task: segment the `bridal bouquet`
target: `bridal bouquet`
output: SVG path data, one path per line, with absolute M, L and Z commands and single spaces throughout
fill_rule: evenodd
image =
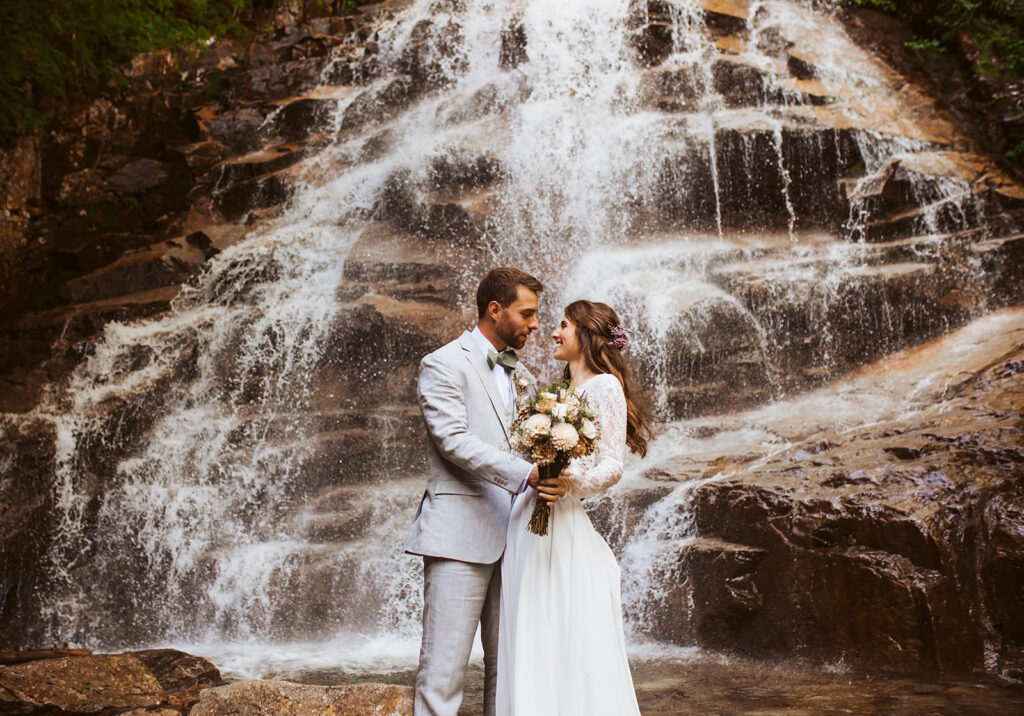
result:
M 591 454 L 595 451 L 600 434 L 593 411 L 570 381 L 566 380 L 543 388 L 530 400 L 521 407 L 511 429 L 512 448 L 528 454 L 538 467 L 541 479 L 558 477 L 571 459 Z M 528 528 L 531 532 L 542 536 L 547 534 L 551 507 L 543 500 L 537 498 Z

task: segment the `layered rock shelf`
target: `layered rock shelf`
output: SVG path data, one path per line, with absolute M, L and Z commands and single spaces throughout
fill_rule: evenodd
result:
M 1024 568 L 1024 512 L 1020 484 L 1024 461 L 1024 315 L 1018 308 L 971 332 L 972 354 L 954 358 L 947 353 L 956 342 L 951 336 L 863 369 L 848 382 L 850 392 L 863 391 L 870 381 L 911 380 L 940 365 L 949 379 L 931 407 L 850 431 L 815 429 L 815 421 L 828 422 L 809 399 L 763 419 L 769 431 L 794 431 L 792 444 L 767 456 L 723 451 L 706 463 L 697 455 L 681 455 L 647 474 L 656 483 L 686 482 L 693 487 L 677 509 L 692 511 L 693 528 L 689 540 L 657 567 L 669 588 L 649 625 L 652 632 L 679 642 L 758 657 L 798 656 L 853 666 L 911 672 L 993 670 L 1016 682 L 1023 674 L 1020 615 L 1024 614 L 1020 582 Z M 728 434 L 745 418 L 725 416 L 697 428 L 708 441 L 719 431 Z M 664 499 L 666 488 L 648 488 L 653 497 Z

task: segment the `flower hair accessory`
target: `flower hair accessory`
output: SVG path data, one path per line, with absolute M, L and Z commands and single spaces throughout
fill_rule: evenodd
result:
M 610 333 L 613 339 L 609 342 L 611 346 L 621 351 L 627 347 L 628 343 L 628 334 L 625 328 L 620 325 L 616 325 L 610 329 Z

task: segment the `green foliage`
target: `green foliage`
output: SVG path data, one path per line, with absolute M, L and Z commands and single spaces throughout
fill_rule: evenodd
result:
M 124 82 L 117 66 L 137 53 L 162 47 L 197 48 L 212 36 L 236 35 L 245 30 L 238 18 L 240 11 L 253 3 L 249 0 L 0 0 L 0 139 L 43 125 L 46 119 L 39 102 L 49 99 L 65 100 L 69 95 L 93 92 L 110 77 Z
M 906 45 L 918 52 L 939 80 L 966 81 L 976 87 L 985 87 L 978 95 L 990 94 L 987 98 L 978 100 L 982 112 L 999 119 L 997 123 L 1005 123 L 1008 116 L 1011 123 L 1019 123 L 1024 104 L 1017 94 L 1000 89 L 1011 85 L 1024 75 L 1024 0 L 836 0 L 843 5 L 881 10 L 897 18 L 914 33 L 915 39 Z M 1017 139 L 1019 132 L 1007 126 L 998 140 L 998 150 L 1011 160 L 1024 163 L 1024 140 Z
M 916 0 L 838 0 L 843 5 L 879 10 L 892 14 L 910 26 L 917 37 L 907 46 L 931 56 L 945 55 L 957 43 L 969 48 L 968 54 L 974 55 L 975 72 L 1008 76 L 1024 76 L 1024 0 L 933 0 L 927 3 Z
M 946 50 L 945 46 L 942 41 L 936 38 L 931 38 L 927 39 L 918 39 L 905 43 L 908 48 L 927 53 L 945 54 Z
M 861 8 L 883 11 L 884 12 L 894 13 L 898 10 L 892 0 L 844 0 L 845 4 Z

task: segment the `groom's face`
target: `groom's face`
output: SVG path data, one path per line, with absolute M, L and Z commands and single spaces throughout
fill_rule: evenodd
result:
M 517 299 L 506 307 L 501 307 L 496 317 L 495 331 L 500 339 L 508 346 L 518 350 L 524 346 L 530 334 L 539 327 L 537 316 L 539 304 L 537 293 L 523 286 L 517 286 Z

